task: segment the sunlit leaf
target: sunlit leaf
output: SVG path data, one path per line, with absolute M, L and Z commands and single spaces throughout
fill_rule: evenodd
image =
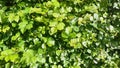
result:
M 6 26 L 3 26 L 3 30 L 2 30 L 5 34 L 7 30 L 8 31 L 10 28 L 8 25 L 4 25 Z
M 19 20 L 19 16 L 15 16 L 14 19 L 17 23 Z
M 28 21 L 24 20 L 23 21 L 19 23 L 19 28 L 22 33 L 24 33 L 26 29 L 25 28 L 28 23 Z
M 9 22 L 15 21 L 14 20 L 15 14 L 14 13 L 10 13 L 8 17 Z
M 14 35 L 16 36 L 12 36 L 12 38 L 10 39 L 15 40 L 20 36 L 20 33 L 19 32 Z
M 50 35 L 52 35 L 57 32 L 57 28 L 53 27 L 50 29 Z
M 57 26 L 58 31 L 59 30 L 63 30 L 65 26 L 65 24 L 63 23 L 59 23 Z
M 26 25 L 26 29 L 31 30 L 29 29 L 33 28 L 33 22 L 31 21 L 30 23 Z
M 50 47 L 54 45 L 55 45 L 55 40 L 52 38 L 48 38 L 47 43 L 48 46 Z

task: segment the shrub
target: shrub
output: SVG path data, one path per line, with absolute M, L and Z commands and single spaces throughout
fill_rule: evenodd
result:
M 0 67 L 3 68 L 11 68 L 9 67 L 18 68 L 99 68 L 116 68 L 120 67 L 120 53 L 119 55 L 120 49 L 120 26 L 120 1 L 118 0 L 104 0 L 106 1 L 100 0 L 7 0 L 5 1 L 0 1 Z

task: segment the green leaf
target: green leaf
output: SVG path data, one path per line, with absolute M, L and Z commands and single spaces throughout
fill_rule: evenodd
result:
M 78 18 L 78 23 L 79 25 L 83 23 L 83 21 L 84 21 L 82 17 Z
M 35 21 L 40 22 L 44 21 L 43 20 L 43 18 L 39 16 L 38 15 L 35 19 Z
M 19 20 L 19 16 L 15 16 L 14 19 L 17 23 Z
M 70 38 L 75 38 L 76 37 L 76 33 L 74 32 L 73 32 L 69 34 Z
M 79 39 L 75 38 L 77 39 L 71 39 L 69 43 L 71 45 L 69 46 L 76 47 L 77 43 L 78 45 Z
M 16 27 L 17 23 L 13 22 L 12 23 L 12 27 Z
M 91 50 L 89 49 L 86 50 L 88 51 L 86 52 L 91 53 Z
M 23 10 L 20 10 L 20 12 L 19 10 L 17 14 L 19 14 L 17 15 L 23 18 L 25 15 L 24 11 Z
M 11 49 L 7 49 L 9 50 L 2 51 L 1 54 L 3 56 L 5 56 L 10 55 L 14 53 Z
M 51 57 L 49 57 L 49 63 L 53 63 L 53 61 Z
M 47 7 L 51 7 L 52 6 L 52 2 L 51 1 L 47 1 L 46 4 Z
M 72 29 L 69 25 L 67 28 L 66 26 L 65 32 L 66 34 L 70 34 L 72 31 Z
M 40 42 L 38 38 L 36 38 L 33 40 L 34 44 L 34 45 L 39 44 L 40 44 Z
M 57 56 L 61 56 L 60 55 L 62 51 L 61 50 L 57 50 L 56 53 Z
M 12 40 L 16 40 L 20 35 L 19 31 L 18 34 L 17 32 L 15 36 L 12 36 Z
M 15 61 L 19 58 L 18 54 L 14 54 L 9 56 L 10 57 L 10 61 L 15 62 L 17 62 Z
M 36 62 L 36 59 L 34 55 L 35 53 L 32 49 L 28 49 L 27 51 L 23 53 L 23 58 L 22 56 L 21 61 L 23 61 L 24 62 L 25 60 L 25 63 L 29 64 L 32 63 Z
M 25 2 L 22 2 L 18 3 L 18 6 L 21 7 L 25 7 Z
M 22 11 L 26 14 L 30 13 L 30 9 L 32 9 L 30 7 L 26 7 L 25 10 Z
M 56 7 L 60 7 L 60 5 L 58 1 L 56 0 L 52 0 L 52 4 Z
M 79 32 L 79 27 L 78 26 L 74 26 L 73 29 L 74 31 Z
M 14 20 L 15 14 L 14 13 L 10 13 L 8 16 L 8 18 L 9 22 L 15 21 Z
M 24 49 L 25 41 L 24 41 L 20 39 L 19 40 L 19 41 L 17 45 L 19 49 L 19 51 L 24 51 Z
M 12 61 L 11 59 L 11 55 L 14 60 L 16 58 L 12 56 L 14 55 L 12 54 L 16 53 L 11 49 L 7 49 L 9 50 L 2 51 L 1 54 L 2 57 L 6 59 L 5 60 L 7 63 L 9 60 Z
M 59 17 L 60 14 L 58 13 L 53 13 L 53 17 Z
M 53 47 L 51 46 L 55 45 L 55 40 L 53 38 L 49 37 L 47 41 L 47 45 L 50 47 Z
M 68 38 L 68 35 L 64 32 L 63 31 L 61 35 L 62 37 L 63 38 Z
M 45 44 L 47 42 L 47 38 L 46 37 L 42 37 L 42 38 Z
M 63 30 L 65 26 L 65 24 L 63 23 L 59 23 L 57 26 L 58 31 L 59 30 Z
M 10 63 L 6 63 L 5 66 L 5 68 L 10 68 Z
M 51 27 L 55 27 L 58 23 L 57 21 L 51 21 L 53 22 L 49 22 L 49 26 Z
M 5 33 L 11 28 L 7 25 L 5 25 L 4 27 L 3 25 L 3 30 L 1 30 Z
M 73 8 L 72 7 L 68 7 L 65 9 L 69 12 L 71 12 Z
M 41 60 L 41 63 L 45 63 L 46 61 L 45 57 L 44 59 L 43 57 Z
M 42 13 L 42 9 L 40 8 L 33 7 L 35 8 L 31 8 L 29 13 L 31 14 L 32 13 L 36 13 L 41 14 Z
M 70 22 L 72 24 L 70 25 L 75 25 L 78 20 L 78 17 L 73 18 Z
M 54 27 L 50 28 L 50 33 L 49 31 L 50 35 L 51 35 L 55 34 L 57 31 L 58 30 Z
M 26 25 L 26 29 L 31 30 L 29 29 L 33 28 L 33 22 L 31 21 L 30 23 Z
M 97 11 L 98 7 L 94 4 L 87 6 L 85 6 L 85 11 L 88 11 L 92 13 L 98 13 L 98 9 Z
M 29 23 L 31 24 L 27 24 L 26 27 L 26 29 L 31 30 L 29 29 L 33 28 L 33 24 Z
M 57 65 L 52 65 L 52 68 L 57 68 Z
M 97 13 L 94 13 L 94 19 L 98 20 L 99 18 Z
M 90 20 L 91 14 L 86 14 L 84 17 L 84 19 L 85 21 Z
M 26 20 L 24 20 L 18 24 L 19 26 L 19 30 L 20 28 L 21 33 L 24 33 L 26 29 L 25 28 L 28 23 L 28 21 Z
M 60 65 L 58 65 L 58 68 L 64 68 Z
M 43 54 L 45 53 L 43 49 L 39 48 L 38 50 L 38 54 L 42 55 Z
M 7 63 L 10 59 L 10 57 L 8 56 L 7 57 L 6 55 L 5 60 Z

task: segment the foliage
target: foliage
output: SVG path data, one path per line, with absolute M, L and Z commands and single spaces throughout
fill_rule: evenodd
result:
M 120 49 L 120 11 L 120 1 L 118 0 L 4 0 L 0 0 L 0 68 L 54 68 L 106 68 L 119 68 L 120 66 L 120 53 L 119 55 Z

